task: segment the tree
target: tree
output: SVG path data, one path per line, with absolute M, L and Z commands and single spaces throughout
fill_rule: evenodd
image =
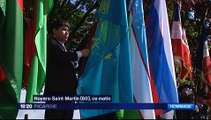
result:
M 88 37 L 90 33 L 90 30 L 93 26 L 96 21 L 94 13 L 95 13 L 96 9 L 99 5 L 99 1 L 97 0 L 76 0 L 78 1 L 70 0 L 54 0 L 54 8 L 51 12 L 48 18 L 48 24 L 50 27 L 50 23 L 56 19 L 61 18 L 65 19 L 65 20 L 69 21 L 71 27 L 71 31 L 70 32 L 71 36 L 67 44 L 68 48 L 72 50 L 81 49 L 79 48 L 85 44 L 81 41 L 85 41 L 87 42 L 86 40 Z M 83 45 L 78 45 L 82 42 L 83 44 Z

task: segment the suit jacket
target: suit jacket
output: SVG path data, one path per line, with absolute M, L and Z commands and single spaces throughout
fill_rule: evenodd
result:
M 54 39 L 49 39 L 47 43 L 47 63 L 46 76 L 45 89 L 44 94 L 47 95 L 76 95 L 76 91 L 78 83 L 76 82 L 78 82 L 76 78 L 75 70 L 71 61 L 75 61 L 78 60 L 78 56 L 76 52 L 74 52 L 68 51 L 67 53 L 60 42 Z

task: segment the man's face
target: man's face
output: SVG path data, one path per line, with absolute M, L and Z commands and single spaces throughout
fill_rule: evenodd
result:
M 53 34 L 55 38 L 64 43 L 68 40 L 69 34 L 69 28 L 65 26 L 61 26 L 63 27 L 59 27 L 58 29 L 53 29 Z

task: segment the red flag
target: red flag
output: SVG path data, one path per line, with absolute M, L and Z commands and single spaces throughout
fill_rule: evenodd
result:
M 0 82 L 4 80 L 6 75 L 5 74 L 5 73 L 0 65 Z
M 44 0 L 37 2 L 36 0 L 34 3 L 34 11 L 32 20 L 26 18 L 25 20 L 26 22 L 26 27 L 24 39 L 24 72 L 23 87 L 26 87 L 28 83 L 26 82 L 28 82 L 32 61 L 37 51 L 36 51 L 37 49 L 35 43 L 35 37 L 37 33 L 38 30 L 42 29 L 42 27 L 38 25 L 40 23 L 37 23 L 37 18 L 39 21 L 40 17 L 35 15 L 37 14 L 37 4 L 42 3 L 43 6 L 41 7 L 43 12 L 43 14 L 48 14 L 52 8 L 53 4 L 53 1 L 49 0 Z M 39 11 L 38 14 L 41 14 Z
M 46 55 L 47 29 L 47 14 L 49 13 L 53 6 L 53 1 L 51 0 L 41 0 L 37 1 L 34 1 L 33 17 L 31 23 L 28 27 L 30 27 L 27 36 L 25 37 L 29 39 L 25 39 L 25 46 L 24 44 L 25 49 L 24 54 L 25 74 L 30 73 L 24 77 L 28 80 L 24 83 L 25 85 L 27 81 L 27 88 L 26 101 L 28 102 L 32 102 L 33 100 L 33 95 L 35 95 L 39 94 L 42 90 L 45 80 L 46 68 Z M 28 51 L 25 50 L 29 49 L 28 50 Z
M 186 37 L 186 34 L 184 29 L 182 29 L 180 14 L 180 12 L 179 3 L 176 3 L 175 6 L 175 15 L 172 24 L 171 35 L 173 51 L 174 58 L 176 66 L 179 66 L 179 75 L 177 79 L 177 81 L 184 81 L 189 74 L 189 77 L 192 78 L 191 71 L 192 66 L 191 63 L 191 57 L 189 49 L 188 44 Z
M 34 40 L 35 26 L 33 25 L 32 24 L 30 19 L 25 19 L 26 21 L 26 27 L 24 39 L 24 72 L 23 87 L 26 88 L 29 75 L 29 72 L 32 59 L 36 51 Z
M 204 43 L 203 54 L 203 58 L 202 65 L 203 75 L 205 79 L 205 81 L 210 87 L 211 85 L 211 62 L 209 54 L 208 42 L 207 39 Z
M 208 100 L 208 104 L 211 108 L 211 61 L 209 53 L 208 43 L 207 39 L 204 43 L 203 52 L 203 58 L 202 65 L 203 75 L 203 79 L 205 82 L 209 87 L 207 95 Z

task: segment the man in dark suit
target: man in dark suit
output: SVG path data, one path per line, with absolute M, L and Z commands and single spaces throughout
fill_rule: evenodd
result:
M 75 69 L 73 63 L 73 62 L 79 60 L 81 56 L 82 57 L 87 57 L 89 53 L 90 49 L 84 49 L 80 51 L 73 52 L 67 50 L 64 44 L 68 39 L 69 35 L 69 30 L 70 26 L 67 21 L 61 20 L 56 20 L 52 25 L 51 31 L 52 35 L 53 35 L 51 39 L 48 40 L 47 45 L 47 62 L 46 79 L 45 86 L 44 95 L 49 96 L 58 96 L 56 95 L 63 96 L 67 95 L 69 96 L 76 95 L 76 91 L 78 83 L 77 79 L 76 78 Z M 58 110 L 46 109 L 45 114 L 45 118 L 48 119 L 72 119 L 73 115 L 73 110 Z M 45 103 L 53 103 L 49 101 L 48 101 Z

